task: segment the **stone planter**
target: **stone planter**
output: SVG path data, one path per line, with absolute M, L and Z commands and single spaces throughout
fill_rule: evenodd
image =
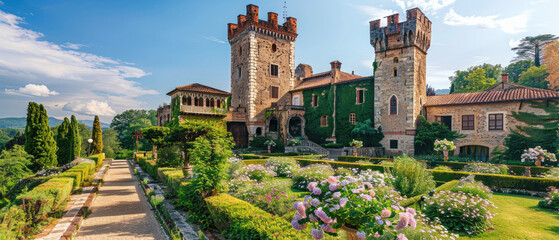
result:
M 541 166 L 541 165 L 543 158 L 542 156 L 538 156 L 540 157 L 536 158 L 535 162 L 535 166 Z
M 449 150 L 448 152 L 448 150 L 444 150 L 443 153 L 445 163 L 447 161 L 448 161 Z

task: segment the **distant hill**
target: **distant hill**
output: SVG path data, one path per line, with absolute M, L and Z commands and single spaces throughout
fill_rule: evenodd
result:
M 436 95 L 443 95 L 448 94 L 450 93 L 450 89 L 438 89 L 436 90 L 435 91 Z
M 26 125 L 26 117 L 20 117 L 18 118 L 0 118 L 0 128 L 19 128 L 24 129 Z M 62 123 L 64 121 L 51 117 L 49 119 L 49 125 L 52 127 L 56 126 Z M 80 122 L 91 128 L 93 125 L 93 120 L 77 120 Z M 110 124 L 105 123 L 101 122 L 101 125 L 102 129 L 106 129 L 110 128 Z

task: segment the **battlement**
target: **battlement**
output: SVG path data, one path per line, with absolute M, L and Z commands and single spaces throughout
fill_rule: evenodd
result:
M 284 36 L 293 40 L 297 37 L 297 18 L 288 17 L 285 23 L 281 25 L 278 24 L 278 14 L 273 12 L 268 12 L 267 17 L 267 21 L 259 19 L 259 7 L 252 4 L 246 5 L 246 15 L 237 15 L 237 23 L 228 23 L 228 39 L 231 40 L 233 39 L 248 28 L 263 30 L 264 33 L 277 34 Z
M 371 44 L 377 52 L 406 47 L 413 46 L 419 47 L 422 51 L 427 52 L 430 45 L 431 29 L 431 22 L 419 8 L 414 8 L 406 11 L 406 22 L 399 22 L 399 14 L 397 13 L 386 17 L 387 19 L 387 24 L 385 27 L 381 27 L 381 19 L 370 21 L 370 37 Z

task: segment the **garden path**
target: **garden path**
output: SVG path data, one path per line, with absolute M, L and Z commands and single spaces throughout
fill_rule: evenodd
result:
M 80 228 L 76 236 L 77 239 L 167 239 L 164 232 L 151 209 L 151 208 L 132 173 L 130 168 L 126 160 L 114 160 L 104 180 L 104 184 L 100 187 L 98 195 L 91 207 L 92 214 L 87 217 Z

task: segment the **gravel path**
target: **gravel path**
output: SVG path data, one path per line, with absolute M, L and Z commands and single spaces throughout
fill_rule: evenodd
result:
M 138 185 L 137 181 L 132 174 L 126 160 L 114 160 L 104 180 L 104 184 L 100 189 L 97 197 L 90 208 L 92 212 L 83 223 L 77 234 L 76 239 L 167 239 L 149 204 L 143 194 L 142 190 Z

